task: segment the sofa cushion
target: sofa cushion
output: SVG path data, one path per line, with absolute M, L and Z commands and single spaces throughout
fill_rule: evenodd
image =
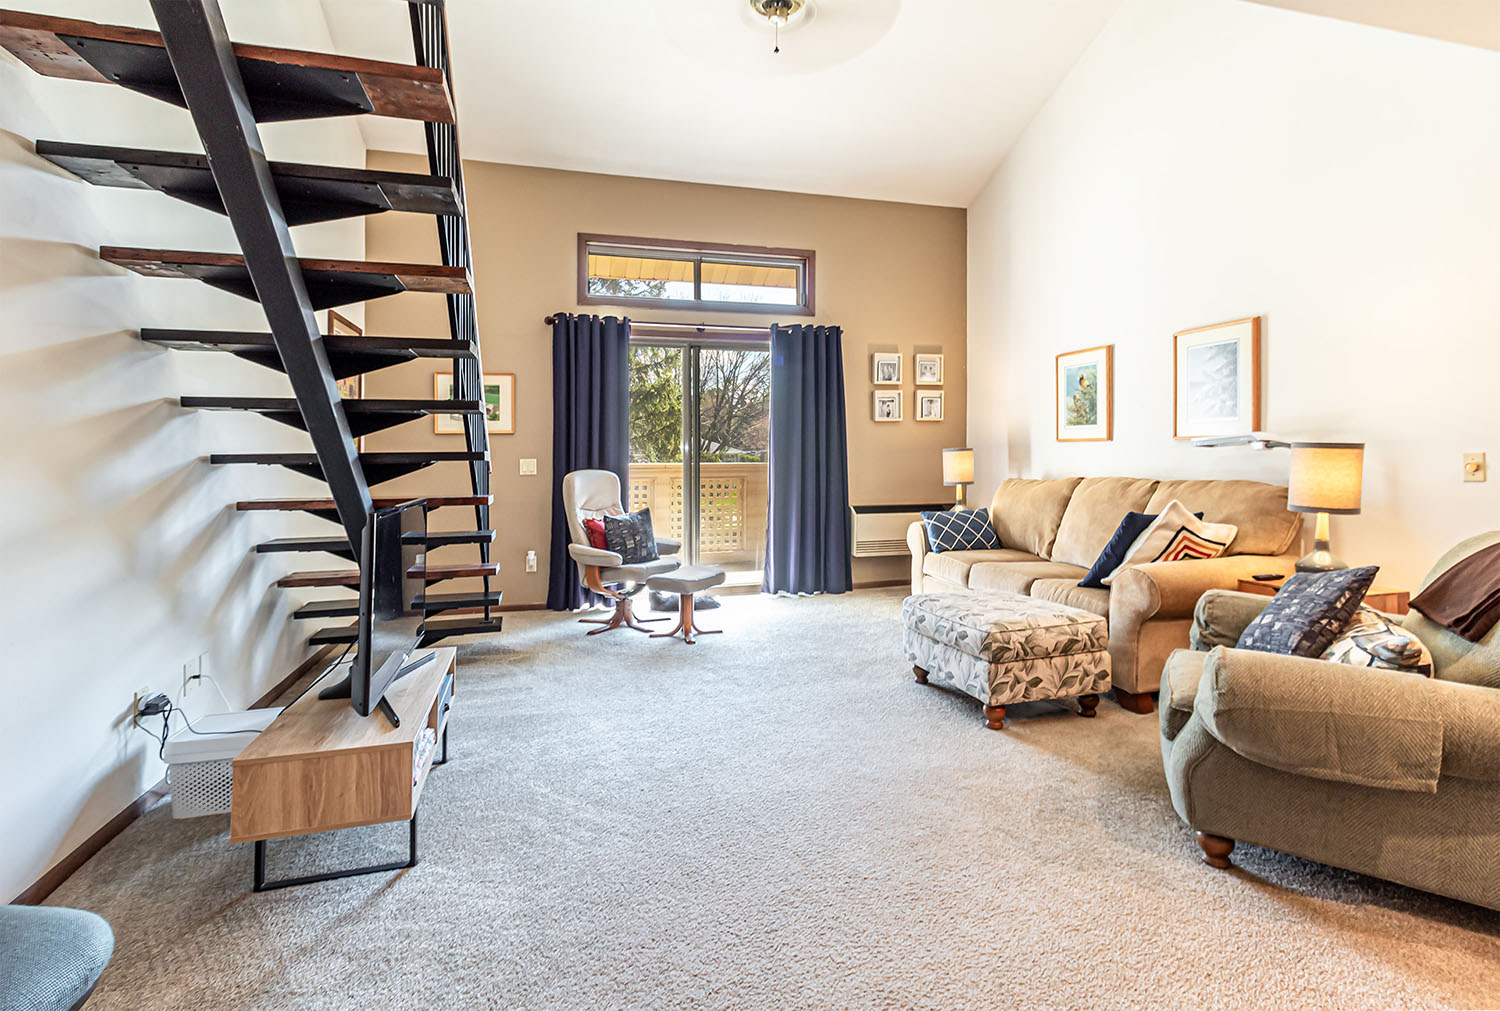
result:
M 1058 479 L 1007 479 L 997 488 L 991 504 L 992 525 L 1002 545 L 1032 552 L 1044 558 L 1050 557 L 1062 518 L 1072 495 L 1083 479 L 1075 477 Z
M 1001 548 L 990 550 L 962 550 L 939 553 L 928 553 L 922 557 L 922 570 L 924 574 L 967 587 L 972 566 L 978 563 L 1011 563 L 1044 561 L 1040 557 L 1025 551 Z
M 1084 573 L 1082 567 L 1045 561 L 998 563 L 987 562 L 977 563 L 970 569 L 968 587 L 974 590 L 997 590 L 1026 595 L 1036 580 L 1049 578 L 1070 579 L 1076 584 Z
M 1305 657 L 1318 657 L 1334 642 L 1354 614 L 1378 571 L 1374 565 L 1359 568 L 1313 573 L 1297 573 L 1287 580 L 1276 595 L 1245 629 L 1237 643 L 1238 649 Z
M 1287 488 L 1258 482 L 1238 480 L 1176 480 L 1160 482 L 1143 511 L 1160 513 L 1172 499 L 1179 500 L 1191 512 L 1202 512 L 1208 522 L 1234 524 L 1238 532 L 1225 554 L 1279 555 L 1286 553 L 1301 536 L 1302 520 L 1301 515 L 1287 511 Z
M 1142 511 L 1159 483 L 1153 479 L 1117 478 L 1086 478 L 1074 490 L 1061 519 L 1053 548 L 1049 556 L 1051 560 L 1088 567 L 1097 559 L 1127 513 Z
M 1028 591 L 1032 597 L 1049 601 L 1091 612 L 1107 618 L 1109 614 L 1109 589 L 1084 587 L 1069 579 L 1046 578 L 1035 580 Z
M 991 525 L 988 511 L 983 509 L 921 511 L 921 515 L 931 552 L 940 553 L 955 550 L 998 550 L 1001 546 Z

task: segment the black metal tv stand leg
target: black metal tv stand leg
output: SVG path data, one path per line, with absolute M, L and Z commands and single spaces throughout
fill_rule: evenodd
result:
M 254 880 L 253 891 L 259 892 L 356 876 L 406 869 L 416 866 L 418 862 L 417 829 L 417 817 L 415 813 L 409 822 L 409 856 L 406 862 L 396 862 L 268 881 L 265 875 L 265 858 L 266 840 L 259 840 L 254 843 Z

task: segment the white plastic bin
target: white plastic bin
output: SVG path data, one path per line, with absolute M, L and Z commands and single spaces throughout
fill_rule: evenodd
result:
M 283 711 L 278 707 L 203 716 L 192 721 L 195 733 L 183 727 L 168 738 L 162 755 L 167 763 L 174 819 L 227 813 L 231 810 L 232 760 Z

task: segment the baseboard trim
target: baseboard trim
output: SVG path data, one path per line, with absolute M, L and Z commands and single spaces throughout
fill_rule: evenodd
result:
M 167 780 L 163 779 L 133 801 L 45 872 L 38 880 L 12 900 L 12 904 L 25 905 L 37 905 L 43 901 L 73 873 L 141 815 L 168 794 Z
M 910 585 L 910 578 L 891 579 L 862 582 L 856 582 L 852 585 L 854 590 L 881 588 Z

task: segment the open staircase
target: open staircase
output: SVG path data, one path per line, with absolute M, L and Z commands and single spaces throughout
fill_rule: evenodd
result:
M 231 43 L 216 0 L 151 0 L 160 32 L 0 10 L 0 45 L 42 75 L 117 85 L 188 109 L 203 143 L 203 154 L 37 140 L 37 154 L 96 186 L 149 189 L 229 217 L 240 246 L 239 253 L 104 247 L 100 258 L 149 277 L 195 280 L 261 303 L 270 326 L 267 332 L 142 329 L 140 339 L 166 348 L 231 354 L 287 375 L 292 391 L 288 397 L 183 396 L 184 408 L 253 413 L 309 433 L 311 453 L 214 453 L 211 463 L 282 466 L 328 483 L 328 498 L 240 501 L 239 511 L 305 512 L 337 525 L 325 536 L 276 538 L 256 546 L 256 552 L 336 556 L 354 563 L 369 510 L 425 497 L 427 510 L 473 509 L 474 529 L 428 532 L 426 548 L 473 552 L 477 559 L 427 564 L 428 590 L 418 604 L 428 616 L 424 645 L 453 636 L 488 634 L 500 629 L 500 591 L 492 590 L 490 469 L 467 218 L 454 108 L 443 0 L 408 0 L 416 63 L 410 65 Z M 256 123 L 361 114 L 413 119 L 424 123 L 430 171 L 424 174 L 272 162 L 265 158 Z M 288 229 L 296 225 L 380 213 L 391 210 L 435 216 L 442 264 L 416 264 L 297 258 Z M 447 298 L 450 339 L 324 335 L 313 312 L 408 291 L 439 292 Z M 341 400 L 335 381 L 419 358 L 450 362 L 454 373 L 453 400 Z M 356 438 L 440 413 L 463 418 L 464 449 L 450 452 L 358 452 Z M 369 488 L 442 463 L 466 463 L 472 495 L 376 497 Z M 358 588 L 358 568 L 295 571 L 277 582 L 280 587 Z M 358 601 L 349 595 L 305 604 L 294 615 L 307 620 L 353 619 Z M 347 623 L 313 631 L 312 644 L 353 641 L 355 626 Z M 436 595 L 431 584 L 458 578 L 481 580 L 482 589 Z

